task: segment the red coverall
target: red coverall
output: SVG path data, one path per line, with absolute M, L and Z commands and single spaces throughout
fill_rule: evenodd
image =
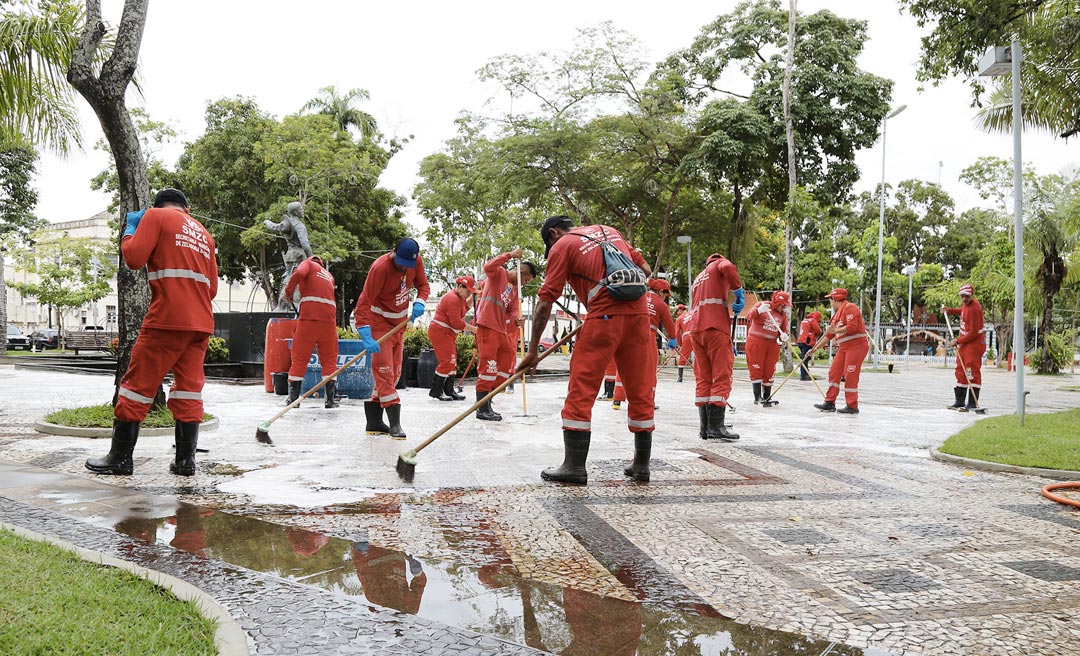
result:
M 303 380 L 313 348 L 317 348 L 322 377 L 326 377 L 337 369 L 339 347 L 336 320 L 336 303 L 333 276 L 312 257 L 299 264 L 290 278 L 285 290 L 285 298 L 293 298 L 294 291 L 298 286 L 300 291 L 299 319 L 293 340 L 288 380 L 297 381 Z
M 461 298 L 454 289 L 443 295 L 438 304 L 432 321 L 428 328 L 428 337 L 431 342 L 438 361 L 436 372 L 439 376 L 447 377 L 456 375 L 457 362 L 456 353 L 456 336 L 465 329 L 465 318 L 468 308 L 465 300 Z
M 629 404 L 628 423 L 631 432 L 653 432 L 653 391 L 656 380 L 657 351 L 649 320 L 645 296 L 633 301 L 616 301 L 598 283 L 604 276 L 605 269 L 600 244 L 605 236 L 639 266 L 647 266 L 641 254 L 630 247 L 618 231 L 608 226 L 594 225 L 571 228 L 570 234 L 555 242 L 548 255 L 547 274 L 538 296 L 551 304 L 562 296 L 564 286 L 568 281 L 578 298 L 585 302 L 588 312 L 577 339 L 570 365 L 570 377 L 566 399 L 562 410 L 563 430 L 590 431 L 593 404 L 608 364 L 614 361 L 623 379 Z
M 845 400 L 848 407 L 858 408 L 858 384 L 861 373 L 861 366 L 869 351 L 870 345 L 867 339 L 864 321 L 859 307 L 845 300 L 834 314 L 830 322 L 830 326 L 847 328 L 847 333 L 833 339 L 838 346 L 828 373 L 829 386 L 824 399 L 828 402 L 835 402 L 839 395 L 841 378 L 844 379 Z
M 477 311 L 478 339 L 478 381 L 476 385 L 476 392 L 490 392 L 500 383 L 499 378 L 505 379 L 509 377 L 515 359 L 511 333 L 507 331 L 511 321 L 516 318 L 518 301 L 516 287 L 508 282 L 508 272 L 504 266 L 511 258 L 508 252 L 492 258 L 484 266 L 484 272 L 487 277 L 483 284 Z
M 422 256 L 418 255 L 415 268 L 406 268 L 403 274 L 394 264 L 392 251 L 379 257 L 371 267 L 354 311 L 355 326 L 370 325 L 373 338 L 379 339 L 397 325 L 408 319 L 411 313 L 409 290 L 415 288 L 417 292 L 416 300 L 425 301 L 431 291 L 424 271 Z M 375 384 L 372 400 L 384 407 L 401 404 L 396 389 L 396 385 L 401 373 L 404 333 L 399 331 L 380 345 L 380 351 L 371 357 Z
M 746 345 L 746 360 L 750 375 L 750 383 L 759 383 L 764 387 L 772 387 L 776 366 L 780 353 L 780 347 L 778 340 L 780 333 L 778 329 L 786 323 L 785 313 L 772 310 L 770 303 L 765 300 L 756 304 L 748 314 L 749 322 Z
M 983 356 L 986 350 L 985 340 L 983 336 L 984 324 L 984 312 L 980 303 L 973 298 L 970 304 L 965 304 L 958 308 L 945 308 L 947 314 L 960 316 L 959 333 L 957 337 L 957 361 L 955 371 L 955 375 L 958 387 L 981 389 L 981 368 Z
M 671 337 L 675 336 L 675 326 L 671 314 L 670 309 L 661 296 L 650 289 L 645 296 L 647 300 L 647 310 L 649 314 L 651 328 L 658 329 L 662 327 L 665 335 Z M 613 401 L 621 402 L 626 400 L 626 392 L 621 380 L 621 376 L 617 375 Z M 651 332 L 655 337 L 655 329 Z M 655 384 L 654 386 L 654 397 L 655 395 Z
M 693 347 L 692 342 L 693 314 L 688 310 L 682 314 L 676 322 L 676 336 L 678 340 L 679 354 L 677 363 L 680 367 L 689 364 L 689 362 Z
M 177 422 L 201 422 L 203 418 L 204 359 L 209 337 L 215 329 L 211 303 L 217 292 L 218 278 L 215 241 L 200 223 L 178 208 L 151 208 L 145 212 L 135 235 L 123 238 L 121 249 L 125 263 L 131 270 L 147 266 L 151 297 L 151 303 L 132 351 L 129 366 L 121 381 L 114 416 L 121 421 L 141 422 L 148 412 L 164 376 L 171 368 L 174 378 L 167 404 Z
M 823 332 L 817 320 L 812 317 L 807 317 L 800 322 L 797 344 L 804 345 L 811 347 L 815 346 L 820 338 Z
M 727 258 L 720 257 L 710 262 L 696 278 L 692 286 L 691 310 L 694 314 L 694 328 L 692 334 L 694 357 L 694 372 L 696 380 L 695 405 L 699 406 L 708 404 L 726 406 L 732 387 L 732 373 L 734 361 L 731 338 L 731 320 L 728 308 L 728 296 L 731 291 L 743 287 L 737 269 Z

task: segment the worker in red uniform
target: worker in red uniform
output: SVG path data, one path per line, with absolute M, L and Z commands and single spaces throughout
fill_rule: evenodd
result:
M 684 304 L 679 304 L 676 309 L 675 319 L 677 344 L 679 349 L 677 362 L 678 370 L 678 375 L 677 382 L 683 382 L 684 368 L 691 363 L 690 359 L 692 354 L 692 339 L 693 315 Z
M 199 427 L 204 415 L 202 397 L 205 352 L 214 324 L 211 303 L 217 292 L 218 280 L 215 242 L 207 230 L 188 214 L 188 201 L 181 191 L 169 188 L 157 192 L 152 209 L 128 213 L 121 248 L 125 264 L 133 270 L 147 266 L 151 301 L 132 351 L 128 368 L 122 378 L 115 408 L 111 449 L 104 458 L 86 460 L 86 468 L 99 474 L 130 475 L 133 471 L 132 454 L 138 438 L 140 422 L 145 418 L 166 374 L 172 370 L 174 381 L 169 393 L 168 406 L 175 419 L 175 460 L 170 465 L 170 473 L 193 477 Z
M 707 258 L 705 267 L 692 284 L 691 312 L 695 315 L 692 336 L 696 384 L 695 403 L 698 407 L 702 434 L 708 439 L 718 439 L 731 442 L 739 439 L 739 435 L 728 430 L 725 421 L 726 409 L 731 392 L 734 355 L 732 340 L 732 323 L 744 307 L 745 298 L 737 268 L 732 262 L 717 253 Z M 733 293 L 735 299 L 729 310 L 728 293 Z
M 820 312 L 812 311 L 800 322 L 797 344 L 800 350 L 800 380 L 805 381 L 812 380 L 808 370 L 809 364 L 807 355 L 817 343 L 822 334 L 822 330 L 820 326 L 821 316 Z
M 677 340 L 675 336 L 675 326 L 664 293 L 670 297 L 670 286 L 665 280 L 650 278 L 648 282 L 649 290 L 646 294 L 647 308 L 650 320 L 650 325 L 655 338 L 662 338 L 666 347 L 670 349 L 677 347 Z M 621 379 L 617 375 L 612 408 L 620 410 L 622 401 L 626 400 L 625 388 L 622 383 Z M 654 390 L 654 409 L 658 409 L 655 403 L 655 387 Z M 658 334 L 662 328 L 663 335 Z
M 847 289 L 835 288 L 825 297 L 830 300 L 833 316 L 824 334 L 838 346 L 829 370 L 828 378 L 829 384 L 825 400 L 813 407 L 826 412 L 837 412 L 843 414 L 858 414 L 858 384 L 861 373 L 861 366 L 866 357 L 870 347 L 860 309 L 854 304 L 847 301 Z M 843 379 L 843 390 L 845 394 L 846 407 L 838 410 L 835 405 L 841 388 L 841 379 Z
M 780 353 L 780 345 L 790 339 L 787 328 L 787 318 L 784 308 L 791 307 L 790 295 L 783 291 L 774 291 L 768 301 L 759 301 L 748 313 L 748 326 L 746 346 L 746 360 L 754 395 L 754 404 L 771 401 L 771 392 L 776 366 Z
M 388 434 L 395 439 L 405 439 L 406 435 L 400 424 L 401 405 L 395 386 L 401 374 L 404 334 L 401 330 L 380 345 L 376 341 L 404 320 L 414 321 L 423 315 L 430 290 L 418 244 L 413 238 L 402 238 L 396 245 L 394 250 L 379 257 L 371 266 L 354 311 L 354 318 L 364 349 L 373 354 L 372 362 L 375 384 L 372 400 L 365 402 L 366 430 L 368 435 Z M 416 298 L 410 307 L 410 289 L 416 289 Z M 390 426 L 382 421 L 384 408 Z
M 477 309 L 478 379 L 476 386 L 476 400 L 480 401 L 491 391 L 510 376 L 515 356 L 516 346 L 512 338 L 517 334 L 509 328 L 511 324 L 516 325 L 519 317 L 517 287 L 519 274 L 523 285 L 532 280 L 536 271 L 535 265 L 523 261 L 514 271 L 509 271 L 504 267 L 510 259 L 520 259 L 522 255 L 521 248 L 493 257 L 482 268 L 487 277 L 483 284 Z M 486 421 L 501 421 L 502 416 L 493 411 L 490 400 L 476 409 L 476 418 Z
M 591 438 L 591 416 L 593 403 L 608 363 L 614 360 L 623 380 L 629 402 L 628 425 L 635 438 L 634 462 L 623 472 L 637 481 L 649 481 L 649 464 L 654 426 L 653 390 L 655 385 L 656 349 L 649 321 L 644 293 L 635 300 L 617 300 L 599 282 L 606 277 L 603 251 L 608 241 L 648 276 L 650 270 L 640 253 L 631 248 L 620 233 L 609 226 L 595 225 L 576 227 L 568 216 L 555 216 L 547 219 L 541 229 L 548 260 L 547 271 L 534 312 L 532 336 L 528 353 L 518 367 L 518 371 L 532 369 L 538 357 L 538 344 L 550 315 L 552 303 L 563 294 L 564 285 L 569 283 L 578 298 L 586 304 L 588 313 L 578 335 L 571 363 L 567 395 L 562 411 L 564 461 L 560 467 L 542 470 L 541 476 L 546 480 L 577 484 L 587 484 L 586 464 Z
M 294 291 L 299 289 L 299 320 L 293 337 L 289 373 L 289 393 L 285 404 L 290 404 L 299 398 L 302 384 L 313 349 L 317 349 L 322 378 L 337 370 L 338 349 L 338 337 L 336 321 L 337 311 L 334 279 L 318 256 L 312 256 L 300 264 L 290 277 L 284 292 L 284 298 L 293 298 Z M 324 388 L 326 409 L 339 406 L 336 400 L 336 381 L 330 380 Z
M 949 343 L 956 348 L 957 358 L 955 373 L 956 385 L 954 389 L 955 401 L 950 408 L 966 411 L 977 408 L 981 389 L 981 366 L 986 347 L 983 335 L 984 325 L 984 312 L 982 306 L 974 297 L 973 285 L 966 283 L 960 287 L 959 292 L 962 304 L 959 308 L 941 308 L 945 313 L 960 316 L 959 335 Z
M 456 287 L 442 296 L 438 304 L 432 321 L 427 330 L 428 336 L 434 350 L 438 363 L 428 395 L 441 401 L 464 400 L 464 396 L 457 394 L 454 388 L 454 383 L 457 370 L 457 335 L 462 332 L 476 332 L 476 326 L 466 323 L 465 316 L 470 306 L 470 301 L 476 293 L 475 280 L 470 276 L 460 276 L 455 281 Z

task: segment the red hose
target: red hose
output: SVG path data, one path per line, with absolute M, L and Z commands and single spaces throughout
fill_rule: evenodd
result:
M 1080 489 L 1080 482 L 1063 482 L 1061 483 L 1055 483 L 1044 486 L 1041 491 L 1042 496 L 1059 503 L 1075 507 L 1080 508 L 1080 501 L 1051 493 L 1053 490 L 1064 489 Z

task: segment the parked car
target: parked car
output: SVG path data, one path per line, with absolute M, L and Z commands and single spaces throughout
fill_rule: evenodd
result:
M 16 325 L 8 324 L 6 329 L 7 347 L 10 350 L 30 350 L 30 343 L 29 339 Z
M 102 326 L 86 325 L 81 326 L 81 330 L 85 332 L 88 331 L 106 331 L 106 328 Z
M 38 350 L 55 349 L 59 348 L 59 330 L 46 328 L 34 331 L 30 336 L 30 340 L 34 348 Z

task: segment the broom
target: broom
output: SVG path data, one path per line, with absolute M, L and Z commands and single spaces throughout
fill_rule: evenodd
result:
M 479 400 L 426 440 L 415 448 L 401 453 L 396 464 L 396 470 L 400 478 L 407 483 L 411 483 L 414 476 L 418 453 L 485 404 L 506 387 L 520 378 L 526 373 L 526 369 L 520 369 Z M 558 341 L 549 349 L 540 354 L 535 364 L 537 364 L 575 336 L 581 329 L 584 324 L 580 324 Z
M 269 432 L 271 424 L 279 419 L 292 409 L 299 406 L 301 401 L 309 397 L 322 388 L 328 383 L 367 354 L 367 350 L 362 350 L 328 376 L 324 377 L 321 381 L 270 419 L 259 424 L 256 433 L 256 438 L 259 443 L 272 444 Z M 376 341 L 380 344 L 406 326 L 410 320 L 406 319 L 394 327 Z

